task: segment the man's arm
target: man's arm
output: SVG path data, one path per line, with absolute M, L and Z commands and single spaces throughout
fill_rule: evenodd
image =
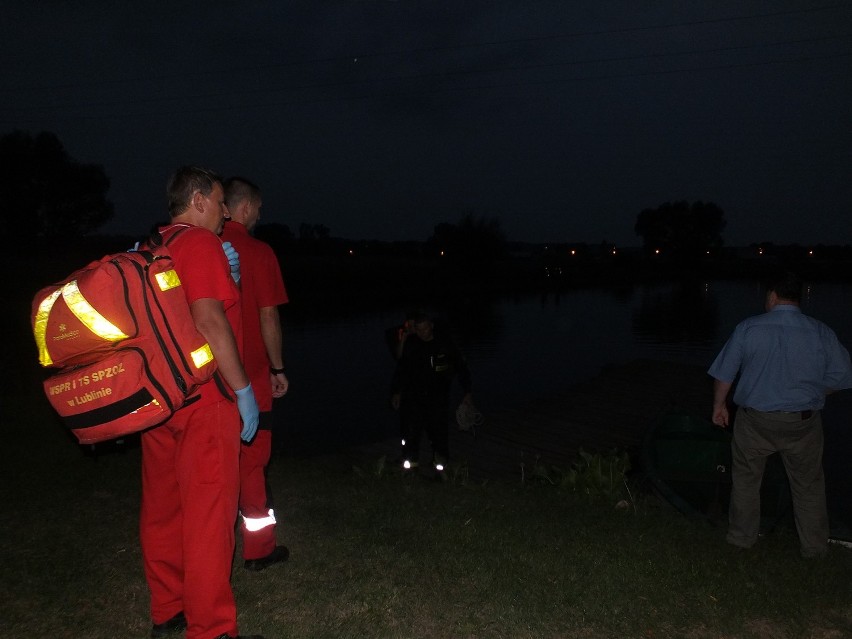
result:
M 408 377 L 410 374 L 410 369 L 412 360 L 411 353 L 411 346 L 412 342 L 406 342 L 396 363 L 391 382 L 391 405 L 394 410 L 398 410 L 401 402 L 401 392 L 403 387 L 407 382 Z
M 726 382 L 716 379 L 714 382 L 714 397 L 712 419 L 713 423 L 724 428 L 729 426 L 729 414 L 727 406 L 727 397 L 732 386 L 732 382 Z
M 828 395 L 834 392 L 852 387 L 852 367 L 848 351 L 839 341 L 835 333 L 826 327 L 822 337 L 827 358 L 824 380 L 826 388 L 825 394 Z
M 193 301 L 190 307 L 193 319 L 198 330 L 206 339 L 216 360 L 218 368 L 225 380 L 234 391 L 248 387 L 249 381 L 242 364 L 234 335 L 225 315 L 224 308 L 221 301 L 211 298 L 203 298 Z
M 261 333 L 263 341 L 271 367 L 275 369 L 283 369 L 283 333 L 277 306 L 259 308 L 259 313 Z M 270 373 L 273 397 L 278 398 L 287 393 L 289 382 L 284 372 L 275 374 Z

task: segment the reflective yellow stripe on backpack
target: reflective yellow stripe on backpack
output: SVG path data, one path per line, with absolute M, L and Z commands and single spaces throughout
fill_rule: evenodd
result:
M 39 353 L 39 360 L 41 365 L 45 367 L 52 364 L 52 360 L 47 349 L 45 335 L 49 314 L 56 300 L 62 292 L 61 289 L 57 289 L 45 298 L 39 305 L 34 324 L 34 334 Z
M 69 309 L 77 319 L 93 333 L 106 341 L 115 342 L 129 337 L 93 308 L 80 291 L 76 280 L 65 284 L 61 289 L 55 291 L 40 303 L 34 327 L 35 337 L 39 351 L 39 359 L 43 367 L 52 364 L 46 343 L 46 332 L 49 315 L 52 308 L 60 293 Z

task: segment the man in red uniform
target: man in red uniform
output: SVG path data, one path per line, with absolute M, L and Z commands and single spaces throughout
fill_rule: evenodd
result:
M 257 427 L 258 411 L 250 381 L 243 368 L 238 348 L 241 332 L 238 291 L 228 261 L 219 237 L 226 211 L 221 179 L 209 170 L 184 166 L 172 175 L 167 190 L 171 223 L 159 230 L 166 241 L 178 227 L 188 227 L 169 246 L 196 325 L 209 344 L 218 365 L 218 373 L 231 389 L 215 378 L 198 389 L 198 399 L 178 411 L 169 421 L 142 434 L 142 499 L 140 533 L 145 574 L 151 595 L 152 637 L 160 637 L 186 628 L 187 639 L 225 639 L 237 636 L 236 609 L 230 583 L 239 483 L 239 439 L 251 440 Z
M 225 224 L 221 239 L 231 243 L 239 254 L 242 319 L 243 325 L 243 361 L 256 396 L 260 412 L 259 428 L 255 440 L 241 445 L 240 464 L 240 509 L 244 565 L 245 569 L 258 571 L 287 559 L 290 554 L 286 546 L 276 544 L 276 520 L 266 488 L 266 468 L 271 457 L 272 399 L 282 397 L 288 390 L 288 381 L 284 372 L 282 350 L 283 338 L 278 306 L 288 302 L 280 267 L 274 252 L 268 244 L 254 238 L 250 234 L 259 219 L 262 200 L 259 187 L 244 178 L 234 177 L 225 182 L 225 198 L 230 218 Z

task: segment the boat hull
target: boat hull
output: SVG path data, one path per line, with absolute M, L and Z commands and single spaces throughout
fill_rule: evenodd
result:
M 684 514 L 705 519 L 715 524 L 726 523 L 731 491 L 731 432 L 716 426 L 710 422 L 685 413 L 670 412 L 661 416 L 649 428 L 642 445 L 642 467 L 651 484 L 659 495 Z M 778 455 L 773 453 L 767 461 L 761 491 L 761 531 L 766 533 L 785 519 L 791 519 L 792 513 L 789 485 L 783 465 Z

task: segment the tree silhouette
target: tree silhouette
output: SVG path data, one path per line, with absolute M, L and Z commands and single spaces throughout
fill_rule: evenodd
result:
M 310 224 L 302 221 L 299 228 L 299 234 L 300 240 L 304 242 L 321 241 L 328 240 L 330 237 L 330 229 L 323 224 Z
M 70 158 L 56 135 L 49 132 L 41 132 L 34 137 L 24 132 L 16 131 L 0 137 L 0 190 L 6 210 L 14 214 L 16 222 L 16 236 L 23 241 L 44 237 L 70 237 L 81 236 L 96 229 L 113 216 L 113 205 L 105 198 L 110 182 L 100 165 L 78 163 Z
M 673 203 L 665 203 L 654 209 L 645 209 L 639 213 L 634 229 L 636 233 L 643 238 L 644 246 L 647 252 L 654 252 L 658 250 L 678 261 L 693 261 L 713 250 L 722 247 L 721 232 L 726 225 L 723 211 L 716 205 L 710 202 L 697 201 L 690 205 L 686 200 Z
M 506 241 L 498 218 L 478 217 L 471 213 L 467 213 L 463 216 L 458 224 L 440 223 L 434 227 L 433 235 L 429 238 L 428 242 L 436 252 L 444 254 L 453 260 L 468 263 L 475 263 L 486 264 L 505 255 L 506 249 Z

